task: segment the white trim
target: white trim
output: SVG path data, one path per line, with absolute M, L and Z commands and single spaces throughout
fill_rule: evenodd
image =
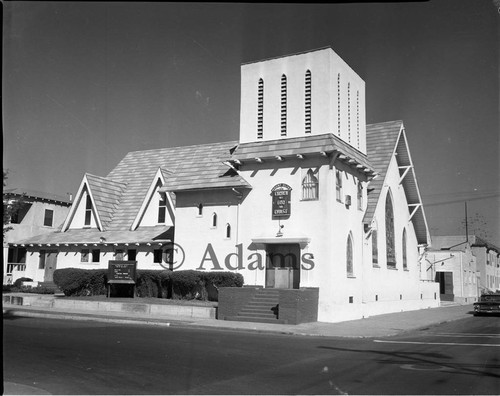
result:
M 72 205 L 70 211 L 67 216 L 62 228 L 61 232 L 66 232 L 70 225 L 73 220 L 75 213 L 79 206 L 85 186 L 86 186 L 88 194 L 91 200 L 92 206 L 93 211 L 92 212 L 95 216 L 97 227 L 101 233 L 103 230 L 102 223 L 100 219 L 99 214 L 96 207 L 94 198 L 87 178 L 87 174 L 84 174 L 84 176 L 78 190 Z
M 161 184 L 157 191 L 161 193 L 160 189 L 165 185 L 165 179 L 161 170 L 161 167 L 159 167 L 150 185 L 144 198 L 140 208 L 134 220 L 130 229 L 133 232 L 139 225 L 155 192 L 158 180 L 160 180 Z M 167 213 L 170 217 L 171 212 L 173 216 L 175 216 L 175 212 L 171 198 L 169 192 L 165 190 L 165 194 L 167 199 L 167 205 L 169 205 L 172 210 L 167 209 Z M 174 223 L 175 218 L 171 219 Z

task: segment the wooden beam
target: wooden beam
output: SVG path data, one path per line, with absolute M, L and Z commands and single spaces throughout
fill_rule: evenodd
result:
M 399 182 L 400 185 L 404 179 L 412 167 L 413 166 L 402 166 L 404 167 L 399 167 L 399 169 L 405 169 L 404 173 L 401 176 Z
M 237 165 L 241 165 L 242 163 L 240 160 L 236 159 L 232 161 L 234 161 L 234 163 L 236 163 Z
M 420 204 L 410 204 L 407 206 L 412 207 L 413 207 L 413 210 L 410 215 L 409 220 L 410 221 L 417 211 L 422 205 Z
M 258 163 L 262 163 L 263 162 L 262 158 L 256 157 L 255 159 Z
M 283 161 L 283 157 L 281 156 L 276 156 L 276 158 L 275 156 L 276 160 L 281 161 Z
M 328 155 L 325 151 L 321 151 L 320 154 L 320 155 L 324 157 L 328 157 Z
M 297 154 L 297 158 L 302 160 L 303 158 L 304 160 L 304 156 L 301 154 Z

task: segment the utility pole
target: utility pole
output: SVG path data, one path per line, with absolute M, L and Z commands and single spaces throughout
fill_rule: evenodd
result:
M 466 242 L 468 242 L 468 227 L 467 210 L 467 201 L 465 201 L 465 226 L 466 238 Z

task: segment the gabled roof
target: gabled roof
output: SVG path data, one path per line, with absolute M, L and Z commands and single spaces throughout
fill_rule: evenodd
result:
M 326 155 L 339 154 L 338 160 L 345 162 L 363 172 L 369 177 L 373 177 L 375 173 L 371 163 L 365 154 L 359 151 L 333 134 L 327 132 L 327 134 L 303 136 L 299 137 L 262 141 L 258 141 L 239 144 L 232 154 L 231 159 L 234 163 L 257 162 L 268 159 L 273 159 L 277 157 L 284 159 L 291 157 L 314 155 L 322 153 Z
M 3 190 L 3 195 L 9 197 L 9 196 L 18 197 L 23 197 L 23 196 L 27 199 L 32 199 L 36 200 L 49 201 L 60 204 L 64 206 L 71 206 L 71 201 L 66 197 L 54 194 L 32 190 L 20 188 L 12 188 Z
M 106 230 L 111 223 L 115 210 L 119 204 L 121 196 L 127 185 L 126 183 L 118 182 L 105 178 L 89 174 L 86 174 L 86 178 L 88 182 L 89 189 L 96 207 L 103 229 Z
M 368 188 L 368 196 L 367 209 L 364 216 L 363 221 L 365 225 L 370 226 L 382 191 L 389 165 L 395 155 L 400 172 L 401 180 L 409 206 L 410 216 L 413 222 L 418 243 L 423 244 L 430 244 L 430 238 L 426 219 L 410 154 L 402 121 L 401 120 L 387 122 L 367 125 L 366 133 L 368 157 L 379 175 L 376 179 L 370 181 Z
M 232 141 L 228 142 L 176 147 L 132 152 L 128 153 L 112 171 L 108 174 L 107 178 L 118 182 L 127 183 L 127 187 L 121 197 L 119 210 L 115 214 L 109 228 L 111 230 L 127 229 L 131 227 L 145 198 L 150 185 L 152 176 L 160 167 L 166 180 L 165 189 L 169 191 L 182 191 L 206 188 L 228 188 L 235 187 L 252 188 L 249 184 L 232 169 L 223 163 L 230 155 L 230 151 L 236 146 L 237 142 Z

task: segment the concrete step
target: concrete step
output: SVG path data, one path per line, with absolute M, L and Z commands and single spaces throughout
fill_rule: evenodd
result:
M 286 324 L 287 322 L 286 321 L 274 318 L 275 319 L 257 317 L 245 316 L 232 316 L 230 317 L 226 317 L 225 320 L 234 321 L 254 322 L 259 323 L 263 323 L 282 324 Z
M 261 303 L 259 302 L 251 301 L 243 308 L 250 307 L 255 308 L 268 309 L 275 308 L 278 304 L 269 303 L 265 302 Z
M 252 316 L 259 317 L 267 317 L 276 319 L 277 317 L 277 315 L 272 312 L 268 312 L 256 311 L 247 310 L 243 311 L 243 310 L 236 315 L 239 316 L 247 316 L 254 317 Z

